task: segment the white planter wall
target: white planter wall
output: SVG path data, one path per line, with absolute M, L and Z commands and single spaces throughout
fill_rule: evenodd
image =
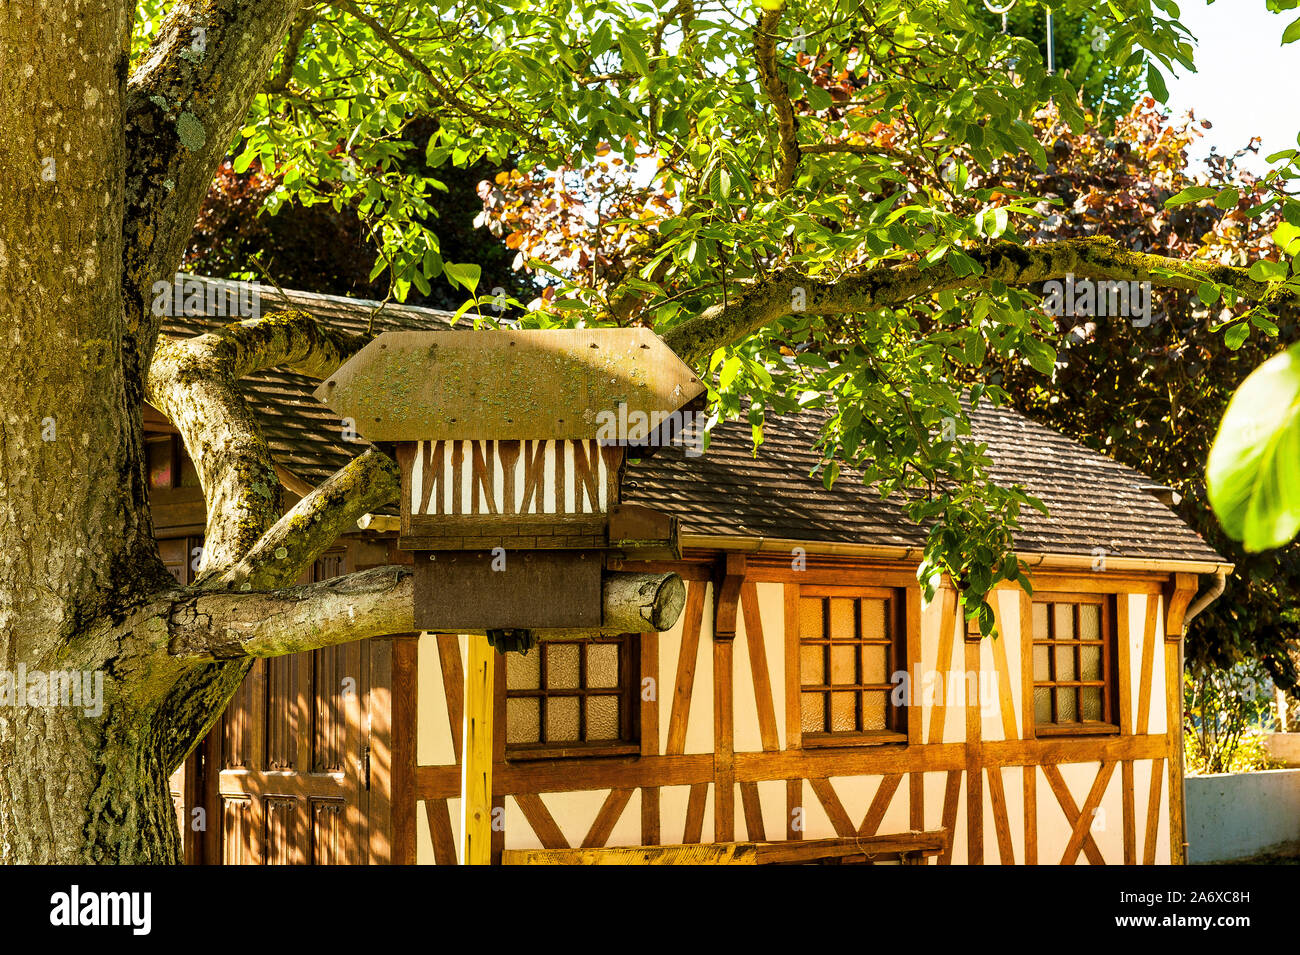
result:
M 1300 853 L 1300 768 L 1187 777 L 1185 781 L 1188 861 L 1193 864 L 1228 862 L 1245 859 L 1268 852 Z

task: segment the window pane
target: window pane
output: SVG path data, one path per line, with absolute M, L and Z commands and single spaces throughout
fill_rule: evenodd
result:
M 1080 635 L 1083 639 L 1094 640 L 1101 639 L 1101 608 L 1093 604 L 1084 604 L 1079 607 L 1080 627 Z
M 587 673 L 587 687 L 592 688 L 613 688 L 619 685 L 619 658 L 618 645 L 605 643 L 588 644 Z
M 832 645 L 831 650 L 831 683 L 836 684 L 856 684 L 856 668 L 855 663 L 856 647 L 852 645 Z
M 823 600 L 816 598 L 804 598 L 799 601 L 800 611 L 800 637 L 804 639 L 818 639 L 824 637 L 823 618 Z
M 548 698 L 546 708 L 547 718 L 546 729 L 548 742 L 574 742 L 578 740 L 579 708 L 579 699 L 575 697 Z
M 547 684 L 549 689 L 576 689 L 579 685 L 579 645 L 572 643 L 563 643 L 551 642 L 547 647 Z
M 1042 723 L 1047 723 L 1051 722 L 1051 708 L 1050 689 L 1043 687 L 1039 687 L 1034 689 L 1034 699 L 1035 721 Z
M 526 654 L 511 652 L 506 654 L 507 682 L 507 690 L 539 689 L 540 684 L 540 667 L 541 649 L 534 648 Z
M 1083 719 L 1087 720 L 1098 721 L 1102 720 L 1102 689 L 1098 687 L 1083 687 L 1082 692 L 1082 701 Z
M 807 693 L 802 695 L 801 722 L 802 732 L 813 733 L 825 732 L 824 709 L 824 696 L 820 693 Z
M 1075 650 L 1073 645 L 1059 646 L 1054 647 L 1056 671 L 1055 679 L 1059 681 L 1071 681 L 1076 679 L 1075 672 Z
M 857 637 L 854 610 L 854 600 L 846 598 L 832 598 L 830 602 L 830 637 L 840 639 L 853 639 Z
M 825 684 L 824 673 L 824 645 L 819 645 L 805 646 L 800 647 L 801 673 L 801 685 L 821 685 Z
M 1074 635 L 1074 604 L 1052 604 L 1055 628 L 1054 639 L 1072 639 Z
M 851 732 L 858 730 L 856 704 L 858 694 L 853 692 L 838 692 L 832 694 L 831 730 L 835 732 Z
M 1033 603 L 1032 608 L 1033 630 L 1033 638 L 1037 640 L 1043 640 L 1049 638 L 1048 625 L 1048 605 L 1041 603 Z
M 539 700 L 535 698 L 513 698 L 507 700 L 507 743 L 535 743 L 540 741 Z M 512 652 L 509 657 L 518 656 Z
M 171 489 L 174 481 L 172 454 L 173 447 L 171 437 L 151 440 L 147 443 L 147 451 L 150 487 L 157 489 Z
M 865 599 L 860 602 L 862 623 L 862 638 L 884 639 L 889 636 L 886 624 L 886 618 L 885 614 L 886 604 L 885 600 Z
M 1034 671 L 1034 681 L 1047 681 L 1051 679 L 1050 672 L 1050 647 L 1046 645 L 1035 645 L 1033 649 Z
M 882 730 L 886 728 L 886 717 L 887 693 L 883 691 L 867 691 L 862 695 L 863 730 Z
M 1102 648 L 1098 645 L 1084 645 L 1080 647 L 1081 657 L 1081 680 L 1102 680 Z
M 601 695 L 586 698 L 587 714 L 586 739 L 591 740 L 614 740 L 618 738 L 619 728 L 618 697 L 610 695 Z
M 862 659 L 862 679 L 864 683 L 883 683 L 889 681 L 887 657 L 887 647 L 880 645 L 874 645 L 868 644 L 861 647 Z
M 1078 718 L 1077 712 L 1075 687 L 1056 690 L 1057 722 L 1076 722 Z

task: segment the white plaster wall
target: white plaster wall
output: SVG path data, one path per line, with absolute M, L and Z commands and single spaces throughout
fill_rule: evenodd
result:
M 1300 768 L 1267 771 L 1187 777 L 1185 781 L 1187 830 L 1189 846 L 1188 856 L 1191 863 L 1226 862 L 1243 859 L 1269 851 L 1300 851 Z

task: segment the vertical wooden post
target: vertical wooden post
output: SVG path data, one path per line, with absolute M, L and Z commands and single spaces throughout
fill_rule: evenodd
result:
M 464 713 L 461 800 L 461 831 L 462 863 L 469 865 L 487 865 L 491 863 L 493 726 L 496 651 L 483 635 L 470 635 Z
M 418 669 L 419 633 L 410 633 L 392 636 L 392 676 L 390 737 L 391 755 L 391 782 L 392 863 L 399 865 L 414 865 L 417 857 L 417 792 L 416 788 L 418 709 Z
M 981 634 L 976 620 L 968 617 L 964 623 L 964 647 L 966 708 L 965 715 L 965 746 L 966 752 L 968 865 L 984 865 L 984 809 L 982 723 L 981 701 L 979 697 L 981 665 Z M 961 626 L 961 609 L 959 605 L 956 612 Z M 992 771 L 1001 772 L 997 766 Z M 973 674 L 975 686 L 971 686 Z

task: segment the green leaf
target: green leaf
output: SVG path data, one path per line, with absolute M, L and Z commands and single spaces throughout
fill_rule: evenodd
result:
M 1227 329 L 1224 335 L 1224 339 L 1226 347 L 1233 351 L 1237 350 L 1243 345 L 1249 334 L 1249 325 L 1245 322 L 1238 322 Z
M 1288 274 L 1288 266 L 1284 263 L 1280 263 L 1263 260 L 1259 260 L 1252 265 L 1248 272 L 1249 277 L 1257 281 L 1280 281 L 1285 280 Z
M 478 285 L 481 275 L 481 266 L 473 263 L 452 263 L 446 262 L 443 267 L 444 274 L 453 285 L 461 285 L 472 293 Z
M 1148 89 L 1157 100 L 1163 103 L 1168 101 L 1169 96 L 1165 81 L 1160 71 L 1156 68 L 1154 63 L 1148 64 L 1146 77 Z
M 807 90 L 808 99 L 810 104 L 815 111 L 822 111 L 828 109 L 832 106 L 833 101 L 829 93 L 821 87 L 813 86 Z
M 1288 222 L 1282 221 L 1272 233 L 1272 238 L 1285 255 L 1294 255 L 1300 251 L 1300 229 Z
M 1272 337 L 1276 337 L 1279 332 L 1278 328 L 1261 310 L 1255 310 L 1250 313 L 1250 324 Z
M 1217 287 L 1210 283 L 1203 283 L 1198 287 L 1197 294 L 1199 299 L 1207 306 L 1212 305 L 1218 300 L 1219 295 L 1219 291 Z
M 1281 546 L 1292 540 L 1300 529 L 1300 346 L 1295 344 L 1254 371 L 1233 395 L 1212 446 L 1207 465 L 1208 498 L 1225 532 L 1253 552 Z
M 1221 210 L 1229 210 L 1236 207 L 1240 199 L 1240 194 L 1238 189 L 1230 186 L 1219 192 L 1214 201 L 1214 205 Z
M 1217 190 L 1209 187 L 1199 186 L 1189 186 L 1165 201 L 1165 207 L 1169 208 L 1209 198 L 1217 194 Z
M 1300 38 L 1300 19 L 1297 19 L 1287 26 L 1282 35 L 1281 44 L 1285 45 L 1293 42 Z
M 649 75 L 650 71 L 649 62 L 645 52 L 636 38 L 627 34 L 619 36 L 618 44 L 625 64 L 643 75 Z

